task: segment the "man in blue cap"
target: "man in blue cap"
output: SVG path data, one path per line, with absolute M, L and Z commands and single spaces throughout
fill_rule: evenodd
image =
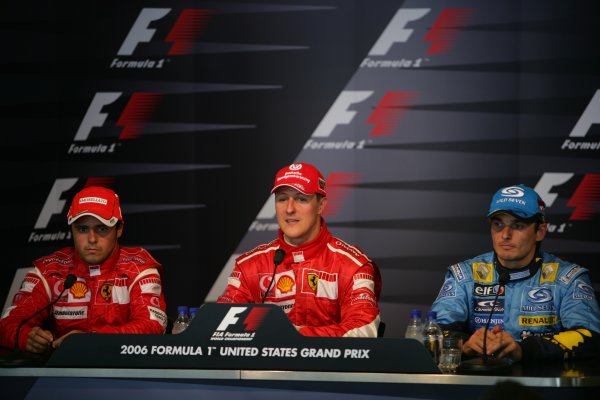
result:
M 600 311 L 587 270 L 541 250 L 540 246 L 547 232 L 547 223 L 545 219 L 545 204 L 534 190 L 524 185 L 516 185 L 499 189 L 493 196 L 487 216 L 490 224 L 493 251 L 459 263 L 449 267 L 442 287 L 432 307 L 437 313 L 438 321 L 444 330 L 459 331 L 465 334 L 463 354 L 469 356 L 508 358 L 514 361 L 579 358 L 599 355 Z

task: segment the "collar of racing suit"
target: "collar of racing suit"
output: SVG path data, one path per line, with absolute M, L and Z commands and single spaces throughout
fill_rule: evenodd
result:
M 113 270 L 119 258 L 120 252 L 120 248 L 118 243 L 117 243 L 112 253 L 102 264 L 98 265 L 91 265 L 82 260 L 76 250 L 74 250 L 74 260 L 77 273 L 75 274 L 79 277 L 99 276 Z M 93 274 L 91 271 L 95 268 L 99 268 L 99 273 Z
M 517 269 L 509 269 L 502 266 L 498 260 L 496 253 L 494 251 L 494 267 L 500 276 L 500 273 L 506 273 L 509 277 L 509 282 L 514 282 L 530 278 L 530 277 L 535 275 L 541 266 L 542 262 L 542 257 L 540 253 L 540 247 L 538 243 L 535 255 L 529 264 L 524 267 Z
M 317 237 L 311 241 L 298 246 L 292 246 L 285 241 L 283 237 L 283 232 L 279 229 L 278 243 L 280 248 L 285 251 L 285 256 L 283 262 L 285 264 L 297 263 L 294 258 L 294 254 L 304 253 L 302 255 L 304 260 L 308 260 L 317 256 L 327 244 L 331 236 L 330 232 L 328 230 L 325 222 L 323 218 L 321 218 L 321 228 Z

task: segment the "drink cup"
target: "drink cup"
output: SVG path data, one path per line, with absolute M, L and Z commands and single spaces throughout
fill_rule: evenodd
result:
M 441 345 L 439 363 L 439 367 L 442 372 L 446 374 L 455 374 L 461 361 L 462 347 L 463 342 L 461 337 L 456 335 L 452 335 L 443 337 Z

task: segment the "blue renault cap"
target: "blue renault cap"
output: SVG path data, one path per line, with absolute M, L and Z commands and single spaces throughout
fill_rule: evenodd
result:
M 513 186 L 505 187 L 498 190 L 493 196 L 487 216 L 489 217 L 498 212 L 508 212 L 521 219 L 538 219 L 544 222 L 545 214 L 545 203 L 534 190 L 527 186 L 520 184 Z

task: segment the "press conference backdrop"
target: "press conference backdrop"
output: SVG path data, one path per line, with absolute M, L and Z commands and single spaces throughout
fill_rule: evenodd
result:
M 164 266 L 164 283 L 170 316 L 180 304 L 196 305 L 217 299 L 237 255 L 275 237 L 277 228 L 269 192 L 276 170 L 296 160 L 315 163 L 327 177 L 329 203 L 325 218 L 334 235 L 357 245 L 378 264 L 383 274 L 382 313 L 390 336 L 401 336 L 411 307 L 426 310 L 437 295 L 447 266 L 490 249 L 489 231 L 484 216 L 492 193 L 501 186 L 522 182 L 536 188 L 548 204 L 549 234 L 543 247 L 590 269 L 596 290 L 599 286 L 600 140 L 600 54 L 597 47 L 600 12 L 596 2 L 543 0 L 515 1 L 368 0 L 108 1 L 65 2 L 26 0 L 4 4 L 0 16 L 2 42 L 0 102 L 3 254 L 0 293 L 4 299 L 16 269 L 30 265 L 32 260 L 72 243 L 65 218 L 71 197 L 87 184 L 109 185 L 121 195 L 125 218 L 124 245 L 146 247 Z

